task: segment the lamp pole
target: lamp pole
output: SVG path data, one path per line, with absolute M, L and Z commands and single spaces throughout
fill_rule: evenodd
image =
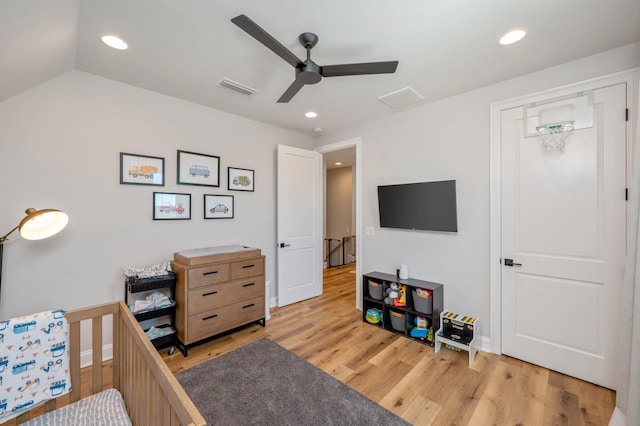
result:
M 1 289 L 2 277 L 2 266 L 3 254 L 3 250 L 4 242 L 6 238 L 4 237 L 0 239 L 0 301 L 1 299 L 2 293 Z
M 0 298 L 1 300 L 2 293 L 1 289 L 2 277 L 2 272 L 3 252 L 4 242 L 6 241 L 8 236 L 18 228 L 17 226 L 0 238 Z
M 7 233 L 4 236 L 0 237 L 0 298 L 1 300 L 2 293 L 1 289 L 2 277 L 2 272 L 3 254 L 3 250 L 4 244 L 7 239 L 9 235 L 18 229 L 19 225 L 18 225 L 12 229 Z

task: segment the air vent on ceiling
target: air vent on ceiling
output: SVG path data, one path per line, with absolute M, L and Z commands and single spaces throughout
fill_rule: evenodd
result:
M 238 92 L 246 95 L 250 95 L 255 94 L 258 90 L 245 85 L 234 81 L 227 78 L 223 78 L 218 84 L 219 86 L 231 89 Z
M 387 105 L 392 108 L 400 108 L 410 106 L 415 104 L 423 100 L 423 96 L 410 87 L 407 87 L 402 89 L 392 92 L 382 96 L 378 97 L 378 101 L 379 100 Z

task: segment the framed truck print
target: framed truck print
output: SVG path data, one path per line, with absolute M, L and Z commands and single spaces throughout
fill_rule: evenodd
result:
M 254 192 L 254 170 L 228 167 L 228 190 L 239 191 L 247 191 Z
M 160 186 L 164 186 L 164 158 L 120 152 L 120 184 L 151 185 Z
M 153 194 L 153 220 L 191 220 L 191 194 L 155 192 Z
M 177 150 L 177 183 L 180 184 L 219 187 L 220 175 L 220 157 L 216 156 Z
M 231 195 L 212 195 L 204 194 L 204 219 L 229 219 L 234 217 L 234 197 Z

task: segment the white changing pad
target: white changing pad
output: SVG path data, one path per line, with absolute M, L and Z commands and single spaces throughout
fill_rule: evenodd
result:
M 242 245 L 238 244 L 228 245 L 211 247 L 194 249 L 185 250 L 178 252 L 178 254 L 188 258 L 195 257 L 199 257 L 212 255 L 226 253 L 233 253 L 245 251 L 251 251 L 255 250 L 255 248 Z

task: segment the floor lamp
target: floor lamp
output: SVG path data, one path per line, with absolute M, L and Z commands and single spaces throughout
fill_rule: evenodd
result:
M 0 238 L 0 298 L 1 296 L 2 264 L 4 243 L 13 232 L 17 230 L 23 238 L 30 240 L 38 240 L 47 238 L 56 234 L 62 230 L 68 224 L 68 216 L 63 212 L 53 209 L 47 209 L 37 210 L 33 208 L 29 208 L 25 210 L 26 215 L 17 226 Z

